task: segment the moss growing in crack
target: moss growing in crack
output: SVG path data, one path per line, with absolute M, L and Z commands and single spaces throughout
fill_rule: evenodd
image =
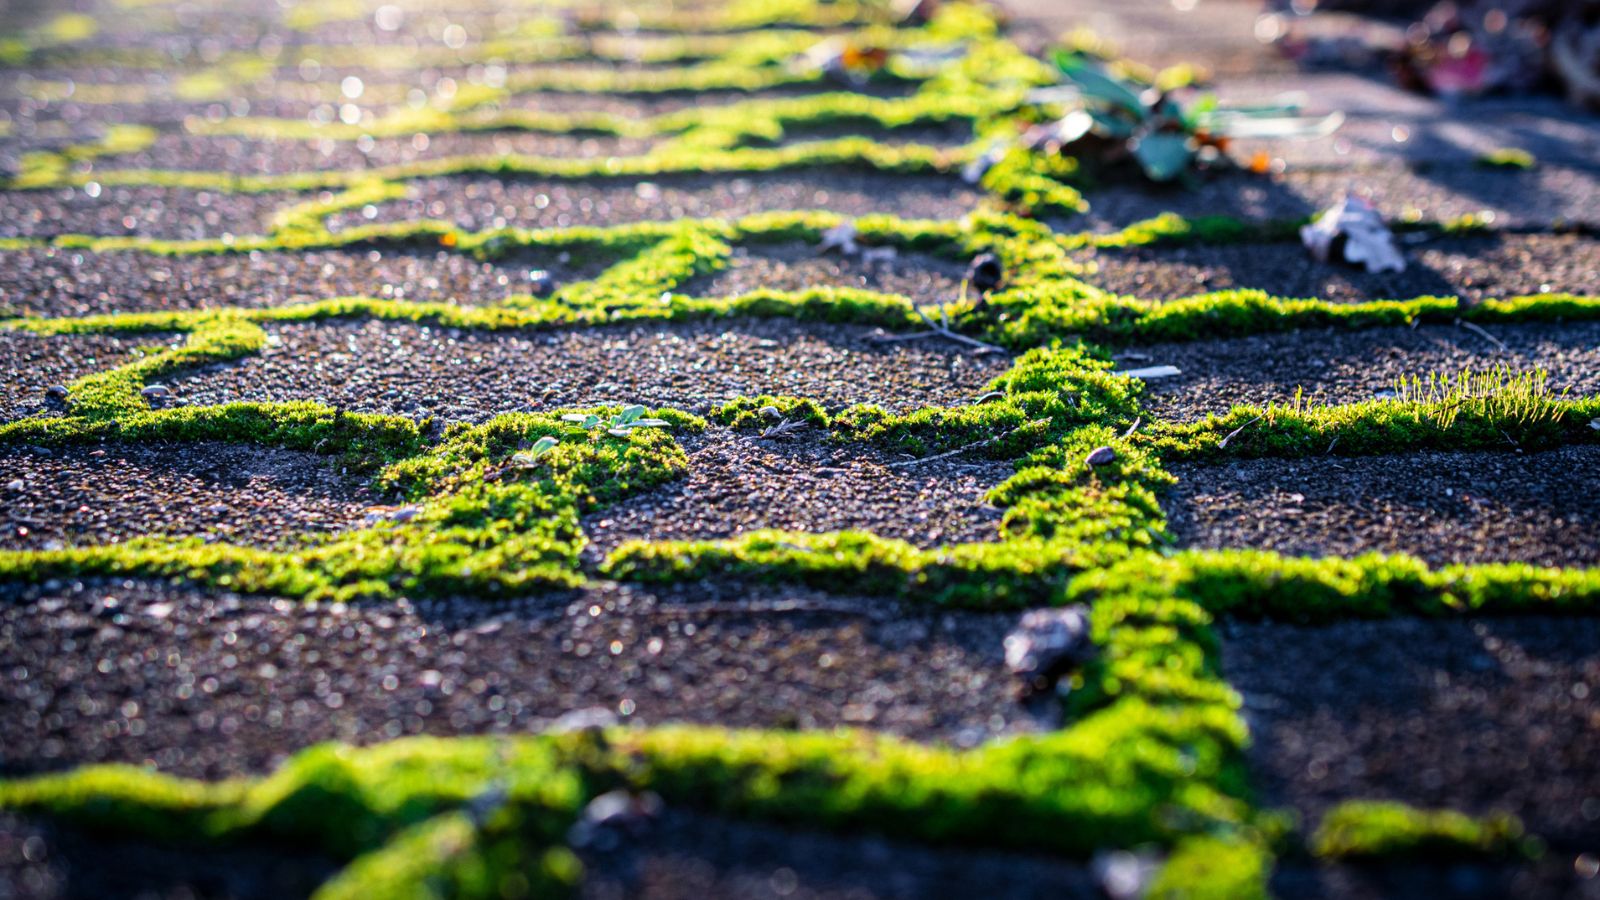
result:
M 327 745 L 304 751 L 264 778 L 204 784 L 119 765 L 0 782 L 0 809 L 87 824 L 115 833 L 133 829 L 147 838 L 308 846 L 353 862 L 331 885 L 362 884 L 388 873 L 405 879 L 408 858 L 431 859 L 440 839 L 461 849 L 450 878 L 476 878 L 506 852 L 541 861 L 589 797 L 616 787 L 657 791 L 670 803 L 714 806 L 717 813 L 807 826 L 888 831 L 929 842 L 1041 849 L 1084 859 L 1103 845 L 1170 844 L 1218 830 L 1251 833 L 1238 753 L 1245 739 L 1235 696 L 1214 678 L 1213 651 L 1193 637 L 1206 619 L 1193 604 L 1109 597 L 1094 610 L 1094 628 L 1122 682 L 1064 731 L 996 741 L 965 752 L 862 732 L 731 731 L 688 726 L 504 738 L 410 739 L 361 749 Z
M 1415 857 L 1452 858 L 1516 854 L 1524 848 L 1524 832 L 1520 821 L 1514 816 L 1503 814 L 1475 817 L 1451 810 L 1425 810 L 1394 802 L 1359 800 L 1343 802 L 1329 810 L 1310 839 L 1310 850 L 1316 856 L 1327 859 Z
M 800 422 L 828 429 L 832 420 L 822 405 L 813 400 L 788 396 L 761 395 L 756 397 L 742 397 L 736 398 L 712 410 L 709 416 L 711 420 L 728 427 L 741 430 L 769 428 L 781 421 Z
M 1158 871 L 1143 896 L 1152 900 L 1265 900 L 1272 896 L 1268 883 L 1273 867 L 1273 854 L 1257 836 L 1235 834 L 1224 836 L 1196 836 L 1180 842 Z
M 1264 407 L 1239 406 L 1226 415 L 1188 424 L 1159 423 L 1141 432 L 1134 440 L 1159 452 L 1168 460 L 1213 459 L 1227 457 L 1295 457 L 1322 454 L 1366 455 L 1424 450 L 1538 449 L 1594 441 L 1598 434 L 1587 424 L 1600 414 L 1600 398 L 1559 399 L 1552 395 L 1535 372 L 1514 376 L 1503 372 L 1475 374 L 1430 393 L 1335 406 L 1313 406 L 1300 403 Z
M 33 582 L 64 575 L 180 577 L 244 592 L 332 598 L 473 592 L 492 594 L 580 584 L 576 560 L 586 540 L 578 526 L 578 515 L 684 474 L 688 459 L 667 431 L 636 431 L 625 439 L 573 429 L 557 417 L 513 414 L 476 427 L 454 429 L 437 449 L 397 461 L 377 476 L 377 486 L 415 504 L 390 514 L 378 514 L 372 526 L 280 552 L 180 539 L 143 538 L 112 545 L 0 553 L 0 577 Z M 394 438 L 417 440 L 415 422 L 391 417 L 349 416 L 312 404 L 242 405 L 150 413 L 110 420 L 29 420 L 0 427 L 0 440 L 87 440 L 96 436 L 247 439 L 326 452 L 358 448 L 394 452 L 405 447 Z M 547 435 L 558 436 L 562 443 L 530 466 L 509 458 L 518 448 Z M 665 410 L 660 416 L 685 430 L 704 427 L 700 419 Z
M 1228 551 L 1187 551 L 1170 555 L 1137 554 L 1104 569 L 1084 573 L 1074 583 L 1074 590 L 1084 597 L 1120 595 L 1146 584 L 1168 596 L 1190 599 L 1216 614 L 1248 619 L 1268 619 L 1300 623 L 1316 623 L 1355 618 L 1380 618 L 1401 615 L 1437 616 L 1515 614 L 1584 615 L 1600 609 L 1600 569 L 1549 569 L 1523 564 L 1452 565 L 1433 570 L 1418 559 L 1401 555 L 1367 554 L 1349 559 L 1289 557 L 1262 551 L 1232 550 Z

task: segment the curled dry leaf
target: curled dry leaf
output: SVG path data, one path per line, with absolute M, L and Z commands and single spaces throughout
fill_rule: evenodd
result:
M 824 231 L 818 249 L 818 254 L 825 254 L 836 251 L 842 255 L 849 256 L 856 255 L 861 249 L 856 242 L 857 230 L 854 221 L 845 221 L 839 225 Z
M 1368 273 L 1404 272 L 1406 264 L 1386 224 L 1371 204 L 1358 197 L 1348 197 L 1321 215 L 1311 224 L 1301 228 L 1302 242 L 1319 262 L 1340 262 L 1364 267 Z

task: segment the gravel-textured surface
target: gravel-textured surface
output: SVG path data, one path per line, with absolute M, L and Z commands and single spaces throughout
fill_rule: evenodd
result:
M 163 334 L 95 334 L 42 336 L 23 331 L 0 329 L 0 423 L 48 410 L 60 411 L 47 400 L 46 391 L 51 386 L 64 385 L 84 376 L 120 366 L 136 358 L 142 349 L 170 345 L 174 339 Z
M 396 248 L 161 257 L 129 252 L 99 253 L 43 248 L 0 252 L 0 265 L 9 275 L 0 285 L 0 310 L 43 316 L 72 316 L 103 313 L 217 307 L 265 307 L 351 296 L 478 305 L 496 302 L 512 294 L 530 293 L 530 271 L 545 270 L 560 284 L 592 279 L 615 260 L 582 260 L 535 248 L 512 252 L 488 261 L 444 250 Z
M 113 542 L 146 535 L 194 536 L 249 545 L 283 546 L 300 534 L 325 533 L 360 524 L 372 498 L 353 476 L 342 476 L 331 460 L 308 453 L 224 443 L 114 444 L 49 448 L 0 446 L 0 550 L 42 549 Z
M 1600 689 L 1600 619 L 1532 617 L 1460 621 L 1400 620 L 1345 623 L 1313 628 L 1271 624 L 1233 624 L 1223 629 L 1223 671 L 1243 695 L 1254 738 L 1249 759 L 1266 803 L 1291 806 L 1313 823 L 1334 803 L 1360 797 L 1393 799 L 1424 807 L 1451 807 L 1480 815 L 1495 808 L 1512 812 L 1556 849 L 1593 850 L 1600 838 L 1600 757 L 1592 751 L 1600 734 L 1594 696 Z
M 669 807 L 646 833 L 607 850 L 579 849 L 587 872 L 579 894 L 585 900 L 763 900 L 909 900 L 933 896 L 983 896 L 1006 900 L 1101 897 L 1088 865 L 1033 855 L 918 845 L 875 834 L 830 834 L 725 818 Z M 337 861 L 305 853 L 287 854 L 259 847 L 180 847 L 94 835 L 57 825 L 0 815 L 0 888 L 19 900 L 88 900 L 135 895 L 150 900 L 289 900 L 308 896 L 339 867 Z
M 1297 220 L 1312 216 L 1352 192 L 1367 196 L 1384 216 L 1393 220 L 1410 209 L 1439 222 L 1485 211 L 1493 213 L 1496 226 L 1526 225 L 1545 228 L 1556 222 L 1594 224 L 1600 199 L 1600 168 L 1549 164 L 1531 171 L 1491 170 L 1462 165 L 1442 165 L 1419 171 L 1411 166 L 1392 161 L 1363 168 L 1291 168 L 1285 173 L 1269 176 L 1224 170 L 1199 179 L 1195 186 L 1162 188 L 1138 181 L 1113 182 L 1084 192 L 1092 211 L 1063 224 L 1070 230 L 1112 230 L 1170 211 L 1191 217 L 1226 215 L 1248 219 Z
M 823 209 L 851 216 L 881 213 L 911 218 L 956 219 L 972 211 L 982 196 L 955 177 L 928 175 L 888 175 L 837 169 L 745 175 L 668 175 L 648 180 L 608 179 L 603 181 L 495 180 L 476 178 L 430 179 L 417 182 L 410 198 L 378 205 L 376 221 L 405 221 L 423 218 L 441 218 L 472 230 L 510 225 L 522 227 L 561 227 L 706 217 L 737 217 L 760 212 Z M 368 221 L 358 214 L 340 213 L 329 218 L 329 227 L 334 230 Z
M 922 305 L 952 302 L 959 298 L 966 271 L 964 264 L 923 254 L 897 254 L 893 260 L 865 263 L 860 256 L 819 255 L 817 247 L 803 244 L 737 247 L 728 267 L 718 272 L 689 280 L 679 291 L 692 296 L 717 297 L 738 295 L 760 289 L 779 290 L 801 290 L 817 287 L 845 287 L 903 295 Z
M 1571 852 L 1552 852 L 1535 861 L 1466 859 L 1438 861 L 1397 859 L 1373 863 L 1314 864 L 1296 860 L 1280 861 L 1271 881 L 1274 896 L 1308 900 L 1392 900 L 1427 897 L 1437 900 L 1503 900 L 1507 898 L 1537 898 L 1541 900 L 1597 900 L 1600 896 L 1600 878 L 1578 874 L 1591 871 L 1593 857 Z
M 592 515 L 583 525 L 598 552 L 609 552 L 624 540 L 717 539 L 763 528 L 813 532 L 861 530 L 923 546 L 997 540 L 1001 512 L 984 501 L 987 492 L 1014 472 L 1011 463 L 955 457 L 911 466 L 894 466 L 902 460 L 858 445 L 835 445 L 812 428 L 769 440 L 720 430 L 684 439 L 690 458 L 690 476 Z
M 140 153 L 106 158 L 97 164 L 104 169 L 147 168 L 218 171 L 256 175 L 322 171 L 347 171 L 458 157 L 476 156 L 493 157 L 515 154 L 571 159 L 636 155 L 649 151 L 652 141 L 640 139 L 521 132 L 445 133 L 364 141 L 316 141 L 260 140 L 221 136 L 213 137 L 176 134 L 162 136 L 150 148 Z
M 38 771 L 97 761 L 151 762 L 164 770 L 206 777 L 265 770 L 307 744 L 333 739 L 369 743 L 410 734 L 523 733 L 577 708 L 605 707 L 633 723 L 684 721 L 731 726 L 820 729 L 851 726 L 964 745 L 1037 727 L 1016 699 L 1001 647 L 1014 616 L 904 609 L 887 600 L 826 595 L 800 588 L 705 584 L 656 589 L 601 583 L 585 590 L 506 604 L 483 600 L 320 607 L 138 581 L 0 587 L 0 772 Z
M 881 835 L 828 834 L 725 819 L 668 808 L 646 836 L 606 853 L 583 853 L 589 871 L 580 896 L 587 900 L 908 900 L 931 897 L 980 897 L 1010 900 L 1025 898 L 1102 898 L 1089 866 L 1040 856 L 911 844 Z
M 1506 350 L 1467 328 L 1451 325 L 1362 329 L 1357 331 L 1320 330 L 1131 348 L 1118 356 L 1124 366 L 1175 365 L 1182 375 L 1149 382 L 1143 405 L 1154 418 L 1188 421 L 1225 413 L 1236 405 L 1292 402 L 1297 388 L 1303 388 L 1306 401 L 1335 404 L 1357 402 L 1392 395 L 1399 379 L 1426 378 L 1431 373 L 1453 375 L 1465 368 L 1480 372 L 1504 365 L 1515 371 L 1545 369 L 1554 392 L 1568 391 L 1573 397 L 1600 394 L 1600 322 L 1484 325 Z
M 284 900 L 307 897 L 339 868 L 336 861 L 302 849 L 287 854 L 277 848 L 199 845 L 185 847 L 79 830 L 52 823 L 0 815 L 0 896 L 10 900 L 104 900 L 124 897 L 145 900 Z
M 239 194 L 156 187 L 96 187 L 60 188 L 32 191 L 0 190 L 0 237 L 46 238 L 66 234 L 85 234 L 97 236 L 141 236 L 162 239 L 195 239 L 264 234 L 275 211 L 301 201 L 302 197 L 292 193 Z
M 1504 452 L 1423 452 L 1389 456 L 1246 460 L 1213 466 L 1185 465 L 1173 469 L 1180 481 L 1165 500 L 1173 532 L 1183 544 L 1196 547 L 1268 549 L 1291 555 L 1348 556 L 1370 551 L 1405 552 L 1435 564 L 1520 561 L 1552 566 L 1600 566 L 1600 446 L 1580 446 L 1536 453 Z
M 1086 280 L 1106 290 L 1147 299 L 1167 300 L 1234 288 L 1255 288 L 1280 297 L 1352 301 L 1413 298 L 1423 296 L 1458 296 L 1473 301 L 1554 291 L 1584 295 L 1600 294 L 1600 240 L 1572 235 L 1510 235 L 1500 236 L 1443 238 L 1406 247 L 1408 266 L 1404 273 L 1367 274 L 1362 268 L 1314 263 L 1300 242 L 1195 245 L 1102 252 L 1093 257 L 1099 269 Z
M 221 364 L 169 383 L 182 403 L 203 405 L 239 400 L 316 400 L 350 410 L 479 419 L 501 412 L 627 402 L 699 410 L 740 395 L 789 394 L 814 398 L 834 408 L 865 401 L 900 410 L 955 403 L 980 393 L 985 384 L 1010 364 L 1002 354 L 972 355 L 957 346 L 923 341 L 876 344 L 868 327 L 750 319 L 658 325 L 620 325 L 569 331 L 525 332 L 474 332 L 373 320 L 291 324 L 272 329 L 281 343 L 242 361 Z

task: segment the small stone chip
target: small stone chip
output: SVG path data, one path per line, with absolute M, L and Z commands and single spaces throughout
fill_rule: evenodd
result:
M 568 834 L 569 843 L 574 847 L 607 852 L 617 849 L 625 841 L 646 835 L 662 812 L 663 802 L 654 792 L 631 793 L 625 790 L 615 790 L 599 795 L 590 801 Z
M 1004 644 L 1007 667 L 1023 682 L 1026 689 L 1035 692 L 1046 691 L 1064 675 L 1082 665 L 1093 655 L 1094 647 L 1091 641 L 1087 606 L 1075 605 L 1063 608 L 1033 610 L 1023 616 L 1014 630 L 1005 639 Z

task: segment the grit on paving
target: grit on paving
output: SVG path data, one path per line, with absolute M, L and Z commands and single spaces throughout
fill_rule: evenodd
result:
M 1480 814 L 1496 809 L 1513 812 L 1557 851 L 1590 849 L 1600 815 L 1600 762 L 1591 751 L 1600 730 L 1592 695 L 1600 688 L 1600 626 L 1592 618 L 1530 617 L 1350 622 L 1311 627 L 1270 624 L 1234 624 L 1223 631 L 1223 664 L 1232 683 L 1241 691 L 1256 740 L 1250 756 L 1261 788 L 1274 803 L 1288 805 L 1313 822 L 1337 801 L 1353 796 L 1392 798 L 1428 808 L 1456 808 Z
M 1199 244 L 1099 252 L 1090 258 L 1098 270 L 1084 278 L 1103 290 L 1150 300 L 1170 300 L 1237 288 L 1258 289 L 1278 297 L 1352 301 L 1407 299 L 1425 296 L 1460 297 L 1470 302 L 1560 291 L 1581 294 L 1600 293 L 1600 240 L 1583 235 L 1509 234 L 1462 237 L 1450 236 L 1407 244 L 1407 270 L 1372 274 L 1358 267 L 1307 266 L 1305 248 L 1297 241 L 1219 245 Z
M 1600 393 L 1600 324 L 1578 322 L 1567 324 L 1538 323 L 1490 326 L 1489 337 L 1459 325 L 1372 328 L 1355 331 L 1315 330 L 1199 342 L 1147 345 L 1123 350 L 1117 357 L 1128 368 L 1156 365 L 1175 365 L 1183 374 L 1147 383 L 1144 405 L 1156 418 L 1188 422 L 1226 413 L 1236 405 L 1290 404 L 1302 390 L 1305 402 L 1343 404 L 1393 397 L 1401 380 L 1421 379 L 1425 386 L 1431 373 L 1451 377 L 1464 370 L 1483 372 L 1502 367 L 1514 372 L 1545 371 L 1552 394 L 1582 397 Z
M 595 875 L 586 880 L 580 895 L 585 900 L 608 900 L 644 896 L 675 900 L 718 898 L 745 900 L 855 900 L 859 898 L 911 898 L 935 896 L 980 896 L 1012 900 L 1024 898 L 1099 898 L 1104 896 L 1089 867 L 1038 856 L 922 846 L 873 835 L 848 837 L 762 825 L 667 809 L 658 828 L 648 836 L 605 853 L 589 851 L 583 857 Z
M 307 453 L 235 444 L 207 443 L 156 444 L 111 443 L 91 446 L 41 447 L 0 446 L 0 550 L 43 549 L 111 543 L 143 536 L 199 537 L 255 546 L 282 547 L 304 535 L 324 534 L 361 524 L 373 499 L 354 477 L 340 474 L 333 460 Z
M 1600 447 L 1584 446 L 1541 452 L 1419 452 L 1387 456 L 1345 458 L 1325 456 L 1291 460 L 1260 459 L 1209 465 L 1174 466 L 1179 482 L 1166 501 L 1172 531 L 1182 545 L 1200 548 L 1251 548 L 1296 555 L 1351 557 L 1366 552 L 1405 553 L 1436 565 L 1521 561 L 1543 566 L 1600 567 L 1600 512 L 1592 501 L 1600 487 Z
M 725 269 L 691 279 L 679 287 L 677 292 L 696 297 L 730 297 L 758 290 L 802 290 L 818 287 L 854 288 L 906 296 L 919 305 L 953 303 L 960 297 L 967 270 L 964 264 L 919 253 L 896 253 L 887 260 L 871 260 L 836 253 L 820 254 L 815 246 L 799 244 L 737 246 Z
M 361 212 L 341 212 L 327 218 L 332 231 L 370 222 L 412 221 L 425 218 L 441 219 L 470 230 L 513 226 L 530 228 L 614 225 L 631 222 L 713 217 L 735 218 L 761 212 L 824 209 L 849 217 L 885 213 L 906 218 L 958 219 L 970 212 L 982 196 L 955 177 L 926 175 L 893 175 L 844 170 L 811 170 L 804 174 L 784 173 L 737 175 L 665 175 L 649 179 L 607 179 L 603 181 L 475 178 L 427 179 L 414 183 L 407 199 L 379 203 L 371 219 Z
M 928 341 L 876 342 L 874 328 L 774 319 L 731 319 L 664 325 L 615 325 L 577 330 L 484 332 L 372 320 L 293 323 L 269 327 L 275 344 L 241 361 L 218 364 L 168 383 L 180 403 L 198 405 L 245 401 L 313 400 L 355 412 L 387 412 L 478 421 L 503 412 L 626 403 L 702 412 L 737 396 L 792 395 L 815 399 L 835 409 L 865 401 L 896 411 L 959 403 L 981 394 L 986 384 L 1010 366 L 1005 354 L 978 354 L 953 343 Z
M 689 452 L 689 477 L 612 506 L 588 518 L 583 525 L 597 552 L 608 553 L 625 540 L 697 540 L 727 538 L 762 529 L 811 532 L 860 530 L 926 547 L 997 540 L 1001 511 L 985 502 L 985 495 L 1014 471 L 1011 463 L 951 458 L 906 466 L 910 457 L 896 457 L 863 447 L 829 441 L 813 427 L 767 439 L 721 431 L 682 440 Z
M 50 387 L 67 384 L 79 378 L 127 363 L 142 356 L 147 350 L 165 349 L 174 343 L 172 336 L 161 334 L 118 334 L 40 335 L 8 329 L 0 331 L 0 423 L 43 412 L 60 412 L 61 408 L 52 404 L 46 393 Z
M 184 578 L 0 578 L 0 780 L 112 761 L 205 779 L 262 775 L 318 741 L 372 744 L 412 735 L 527 735 L 613 717 L 623 730 L 674 724 L 816 732 L 857 729 L 958 752 L 1071 726 L 1056 706 L 1023 696 L 1004 656 L 1020 610 L 975 612 L 870 596 L 846 574 L 827 590 L 762 580 L 608 581 L 599 563 L 626 541 L 721 540 L 759 530 L 862 531 L 932 551 L 939 564 L 910 572 L 913 596 L 974 544 L 999 541 L 1004 512 L 986 499 L 1017 467 L 974 446 L 924 461 L 807 426 L 774 434 L 716 426 L 671 434 L 687 455 L 685 474 L 582 516 L 581 588 L 497 599 L 472 596 L 340 604 L 231 593 Z M 433 127 L 427 105 L 474 129 L 502 114 L 602 115 L 625 124 L 741 104 L 763 118 L 772 104 L 839 92 L 907 98 L 915 81 L 662 92 L 519 90 L 477 106 L 474 90 L 543 76 L 650 77 L 702 61 L 475 59 L 482 40 L 523 40 L 528 9 L 491 2 L 440 11 L 393 3 L 346 21 L 284 23 L 330 5 L 139 3 L 96 15 L 99 34 L 21 63 L 0 61 L 0 176 L 23 172 L 27 154 L 101 140 L 119 122 L 158 128 L 150 147 L 69 163 L 76 176 L 150 168 L 247 176 L 354 172 L 474 156 L 484 172 L 403 181 L 404 196 L 330 213 L 318 244 L 365 226 L 439 221 L 462 230 L 594 227 L 806 211 L 969 224 L 1009 205 L 957 175 L 829 167 L 575 179 L 498 173 L 497 156 L 592 162 L 643 155 L 675 139 Z M 1275 853 L 1280 897 L 1600 897 L 1599 625 L 1582 605 L 1577 615 L 1335 621 L 1315 627 L 1218 617 L 1221 676 L 1242 695 L 1253 805 L 1300 817 Z M 1346 127 L 1328 141 L 1239 141 L 1235 156 L 1266 155 L 1268 175 L 1223 168 L 1167 188 L 1113 174 L 1086 184 L 1087 214 L 1040 216 L 1056 232 L 1112 231 L 1163 213 L 1232 216 L 1280 232 L 1350 193 L 1369 197 L 1388 219 L 1472 217 L 1485 231 L 1405 235 L 1406 273 L 1379 275 L 1311 263 L 1294 239 L 1078 251 L 1093 286 L 1156 302 L 1239 288 L 1339 302 L 1459 295 L 1463 307 L 1517 294 L 1600 294 L 1600 121 L 1549 96 L 1451 103 L 1402 92 L 1377 65 L 1305 69 L 1266 42 L 1284 24 L 1254 0 L 1010 0 L 1011 36 L 1039 52 L 1067 29 L 1088 26 L 1138 63 L 1202 65 L 1224 101 L 1260 101 L 1300 89 L 1313 112 L 1344 111 Z M 634 403 L 701 413 L 740 396 L 797 395 L 836 411 L 868 403 L 899 413 L 973 403 L 1016 359 L 937 339 L 886 342 L 874 327 L 744 317 L 506 331 L 354 317 L 268 323 L 261 351 L 157 377 L 174 398 L 142 422 L 200 422 L 214 403 L 302 401 L 444 423 L 481 423 L 500 413 Z M 1600 445 L 1168 465 L 1179 481 L 1158 498 L 1179 548 L 1269 550 L 1297 558 L 1403 552 L 1432 566 L 1508 562 L 1575 570 L 1600 566 Z M 366 524 L 375 492 L 333 457 L 240 443 L 67 441 L 42 427 L 0 448 L 0 552 L 114 543 L 154 535 L 282 550 Z M 0 317 L 273 308 L 348 295 L 482 307 L 534 291 L 543 272 L 559 287 L 594 279 L 625 257 L 526 247 L 482 259 L 431 233 L 418 239 L 302 249 L 169 255 L 0 243 Z M 584 898 L 1127 897 L 1094 859 L 1035 855 L 719 816 L 724 797 L 672 798 L 650 830 L 612 845 L 565 839 L 585 864 Z M 1148 382 L 1143 422 L 1192 422 L 1245 403 L 1346 404 L 1392 396 L 1400 378 L 1492 369 L 1546 370 L 1553 394 L 1600 396 L 1600 325 L 1572 320 L 1463 327 L 1437 315 L 1410 327 L 1323 329 L 1110 348 L 1122 368 L 1174 364 L 1181 375 Z M 0 897 L 306 897 L 349 862 L 274 846 L 177 846 L 0 813 Z M 0 238 L 263 236 L 294 205 L 334 200 L 338 190 L 261 193 L 95 183 L 34 191 L 0 189 Z M 1375 798 L 1478 814 L 1513 811 L 1548 848 L 1542 859 L 1320 861 L 1303 854 L 1309 832 L 1336 803 Z M 672 294 L 706 299 L 824 287 L 865 290 L 935 305 L 959 298 L 970 260 L 906 251 L 870 262 L 800 243 L 737 243 L 725 267 L 672 285 Z M 67 412 L 45 390 L 180 344 L 177 333 L 37 335 L 0 328 L 0 423 Z M 849 137 L 960 150 L 973 137 L 967 119 L 886 129 L 843 117 L 750 140 L 757 149 Z M 589 9 L 561 12 L 559 30 L 643 52 L 673 36 Z M 334 125 L 338 140 L 218 135 L 245 116 Z M 273 66 L 208 94 L 186 79 L 226 53 Z M 341 63 L 374 46 L 436 57 L 463 35 L 462 57 L 393 68 Z M 156 50 L 160 67 L 77 63 L 94 48 Z M 1395 23 L 1318 12 L 1296 26 L 1394 31 Z M 357 138 L 338 123 L 391 124 L 414 112 L 419 131 Z M 1529 170 L 1479 166 L 1480 156 L 1507 146 L 1535 155 Z M 721 36 L 734 48 L 769 37 L 756 29 Z M 37 1 L 0 21 L 55 14 Z M 1140 853 L 1148 869 L 1163 848 L 1105 846 Z M 952 799 L 934 797 L 929 814 L 951 817 Z M 720 5 L 679 1 L 674 14 Z
M 287 192 L 255 194 L 214 192 L 151 186 L 103 186 L 97 184 L 43 191 L 0 190 L 0 238 L 47 238 L 75 234 L 109 237 L 136 235 L 167 240 L 191 240 L 265 234 L 276 211 L 307 199 L 303 196 Z
M 648 152 L 654 144 L 652 140 L 606 136 L 484 132 L 416 137 L 336 141 L 253 140 L 234 137 L 175 134 L 162 135 L 148 150 L 105 158 L 101 164 L 107 168 L 225 171 L 245 175 L 277 175 L 319 170 L 346 171 L 394 166 L 459 157 L 493 157 L 512 155 L 581 159 L 637 155 Z
M 58 317 L 111 313 L 238 307 L 276 307 L 336 297 L 365 297 L 481 306 L 535 291 L 534 273 L 543 273 L 558 286 L 593 279 L 617 260 L 608 258 L 575 258 L 567 251 L 533 249 L 513 251 L 486 261 L 444 249 L 384 248 L 180 256 L 155 256 L 128 251 L 96 252 L 47 248 L 0 251 L 0 264 L 9 274 L 0 287 L 0 308 L 22 315 Z
M 567 713 L 599 707 L 628 724 L 681 722 L 789 729 L 865 728 L 963 746 L 1040 727 L 1016 701 L 1001 645 L 1012 615 L 901 608 L 887 601 L 780 586 L 698 584 L 658 589 L 603 583 L 575 592 L 497 604 L 481 599 L 371 605 L 314 605 L 143 582 L 91 581 L 5 588 L 0 630 L 7 653 L 0 693 L 0 770 L 12 775 L 109 760 L 154 765 L 165 771 L 209 778 L 268 771 L 296 750 L 328 739 L 367 744 L 414 734 L 516 734 L 542 730 Z

